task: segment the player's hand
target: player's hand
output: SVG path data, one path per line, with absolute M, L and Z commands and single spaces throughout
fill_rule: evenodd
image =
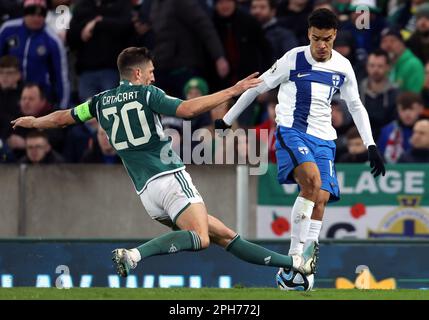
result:
M 12 126 L 13 124 L 13 129 L 15 129 L 18 127 L 29 128 L 33 128 L 34 126 L 34 122 L 36 118 L 32 116 L 24 116 L 26 117 L 21 117 L 11 121 Z
M 381 174 L 384 176 L 386 171 L 385 168 L 383 159 L 378 150 L 376 146 L 377 145 L 370 145 L 368 148 L 368 156 L 370 163 L 370 167 L 372 168 L 371 173 L 375 177 L 376 177 Z
M 262 81 L 261 79 L 255 77 L 259 76 L 259 72 L 256 72 L 237 82 L 232 88 L 233 92 L 235 96 L 239 95 L 245 91 L 251 88 L 258 86 Z
M 226 130 L 231 128 L 231 125 L 229 125 L 222 119 L 216 119 L 215 122 L 215 130 L 217 129 Z

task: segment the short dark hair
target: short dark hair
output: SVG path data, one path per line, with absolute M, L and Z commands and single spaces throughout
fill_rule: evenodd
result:
M 278 5 L 278 0 L 264 0 L 267 1 L 268 4 L 271 9 L 277 9 Z M 253 0 L 250 2 L 256 1 L 258 0 Z
M 314 27 L 318 29 L 338 29 L 338 18 L 335 13 L 328 9 L 324 8 L 320 8 L 320 9 L 315 10 L 309 15 L 308 20 L 308 26 L 309 28 Z
M 20 70 L 20 64 L 18 58 L 14 57 L 16 56 L 9 55 L 5 55 L 0 58 L 0 68 L 13 68 L 17 70 Z
M 29 131 L 25 138 L 27 139 L 34 138 L 44 138 L 49 144 L 49 138 L 46 132 L 42 130 L 36 130 Z
M 355 126 L 353 126 L 347 131 L 346 136 L 347 140 L 353 140 L 351 139 L 361 138 L 361 137 L 358 130 Z
M 390 64 L 390 59 L 388 53 L 384 50 L 380 48 L 376 49 L 368 55 L 374 55 L 378 57 L 382 56 L 385 57 L 386 63 L 389 64 Z
M 119 55 L 117 61 L 117 65 L 121 78 L 129 78 L 131 75 L 132 68 L 146 64 L 148 62 L 153 60 L 153 56 L 147 48 L 143 47 L 130 47 L 123 50 Z
M 422 104 L 423 106 L 423 101 L 421 96 L 419 94 L 412 92 L 403 92 L 398 95 L 396 101 L 398 109 L 404 110 L 408 109 L 412 109 L 414 103 Z
M 31 88 L 36 87 L 38 89 L 40 96 L 41 99 L 47 99 L 46 92 L 45 94 L 44 90 L 40 84 L 33 82 L 28 82 L 24 84 L 23 89 L 22 91 L 27 88 Z

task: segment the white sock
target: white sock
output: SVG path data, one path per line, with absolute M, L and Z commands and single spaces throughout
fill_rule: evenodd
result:
M 292 209 L 291 218 L 291 242 L 289 251 L 289 255 L 301 255 L 303 252 L 305 242 L 307 238 L 310 227 L 311 217 L 313 210 L 314 206 L 314 202 L 299 196 L 296 200 Z
M 307 240 L 311 241 L 315 241 L 318 242 L 319 236 L 322 226 L 322 221 L 318 220 L 311 219 L 310 228 L 309 232 L 308 233 Z
M 141 260 L 141 255 L 139 251 L 137 250 L 139 249 L 134 248 L 129 250 L 130 256 L 133 261 L 138 262 Z
M 292 258 L 292 268 L 296 269 L 294 270 L 298 269 L 301 265 L 303 258 L 301 256 L 293 255 Z
M 306 247 L 313 241 L 319 242 L 319 236 L 322 226 L 322 221 L 316 220 L 311 219 L 310 227 L 307 238 L 304 248 L 308 248 Z

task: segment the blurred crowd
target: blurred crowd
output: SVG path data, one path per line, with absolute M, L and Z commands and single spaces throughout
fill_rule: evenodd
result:
M 135 0 L 0 0 L 0 163 L 120 163 L 119 159 L 110 145 L 106 136 L 95 120 L 62 129 L 39 131 L 23 129 L 12 130 L 9 121 L 23 115 L 41 116 L 58 109 L 70 108 L 85 101 L 97 93 L 118 86 L 119 80 L 115 61 L 120 51 L 129 46 L 146 46 L 155 56 L 155 84 L 172 96 L 187 99 L 210 93 L 227 87 L 255 71 L 264 72 L 287 51 L 297 46 L 307 45 L 307 17 L 316 8 L 328 8 L 338 15 L 340 24 L 334 48 L 352 62 L 358 80 L 361 98 L 369 114 L 375 140 L 387 163 L 416 162 L 429 162 L 429 2 L 421 0 Z M 256 129 L 256 137 L 268 146 L 270 162 L 276 162 L 274 146 L 276 91 L 259 96 L 238 119 L 235 128 Z M 343 101 L 337 95 L 332 98 L 332 122 L 338 133 L 336 161 L 341 162 L 367 162 L 367 152 Z M 213 121 L 224 116 L 234 101 L 193 119 L 190 123 L 191 132 L 204 128 L 211 132 L 208 143 L 214 144 Z M 179 154 L 186 123 L 182 119 L 171 117 L 162 117 L 163 127 L 177 130 L 173 142 Z M 360 11 L 361 6 L 368 8 L 369 12 Z

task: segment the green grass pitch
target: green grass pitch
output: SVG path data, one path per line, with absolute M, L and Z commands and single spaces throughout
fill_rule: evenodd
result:
M 140 300 L 279 300 L 283 299 L 288 300 L 429 300 L 429 290 L 356 290 L 318 289 L 308 292 L 286 292 L 271 288 L 242 288 L 224 289 L 210 288 L 192 289 L 188 288 L 144 289 L 140 288 L 136 289 L 120 288 L 121 289 L 99 288 L 75 288 L 67 289 L 45 288 L 0 288 L 0 300 L 8 299 L 17 300 L 37 299 L 56 300 L 66 300 L 71 299 L 86 300 L 122 299 L 131 300 L 135 299 Z

